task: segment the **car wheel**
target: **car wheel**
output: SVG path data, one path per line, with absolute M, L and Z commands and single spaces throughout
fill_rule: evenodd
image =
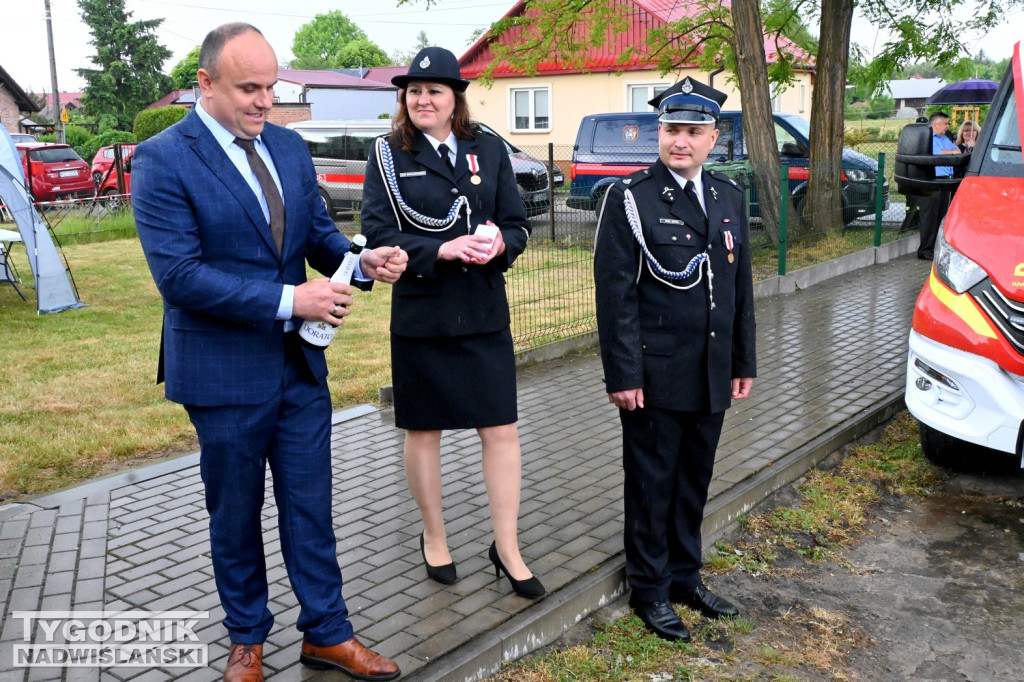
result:
M 805 214 L 807 202 L 807 198 L 805 193 L 793 198 L 792 205 L 796 215 L 798 217 L 802 220 Z
M 605 187 L 595 192 L 594 197 L 596 202 L 594 210 L 597 218 L 599 219 L 600 217 L 602 206 L 603 208 L 604 197 L 607 191 L 607 187 Z
M 111 212 L 117 212 L 121 210 L 123 202 L 122 203 L 122 198 L 118 193 L 116 188 L 109 188 L 102 193 L 105 198 L 104 203 L 107 210 Z
M 328 194 L 322 189 L 320 189 L 319 192 L 321 199 L 329 217 L 333 220 L 335 217 Z
M 1020 463 L 1015 457 L 1003 452 L 967 442 L 944 433 L 919 421 L 919 438 L 924 455 L 936 465 L 956 471 L 977 473 L 984 472 L 1012 472 L 1020 468 Z
M 93 175 L 94 186 L 98 188 L 102 179 L 103 174 L 99 172 L 95 172 Z

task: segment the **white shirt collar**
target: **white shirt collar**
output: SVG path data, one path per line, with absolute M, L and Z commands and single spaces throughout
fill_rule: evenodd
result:
M 457 144 L 457 139 L 454 134 L 454 132 L 450 132 L 446 139 L 442 140 L 438 140 L 430 135 L 425 133 L 423 133 L 426 138 L 430 143 L 436 152 L 438 149 L 439 145 L 443 143 L 447 145 L 452 154 L 456 154 Z
M 221 147 L 226 150 L 233 145 L 236 135 L 227 130 L 224 126 L 205 110 L 202 99 L 200 99 L 195 108 L 197 114 L 213 135 Z M 260 135 L 254 139 L 259 143 L 259 146 L 264 146 Z
M 707 209 L 704 198 L 703 185 L 703 169 L 692 180 L 694 187 L 694 191 L 706 215 Z M 687 179 L 683 177 L 670 168 L 666 167 L 679 185 L 679 187 L 685 189 Z

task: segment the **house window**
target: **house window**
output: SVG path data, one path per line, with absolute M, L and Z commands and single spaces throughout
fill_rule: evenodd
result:
M 662 83 L 652 84 L 628 85 L 628 91 L 629 111 L 634 112 L 648 112 L 655 109 L 648 105 L 648 101 L 652 99 L 659 94 L 668 88 L 670 84 Z
M 778 112 L 782 111 L 782 98 L 783 90 L 776 90 L 773 88 L 771 96 L 771 103 L 773 112 Z
M 806 84 L 802 83 L 799 86 L 799 112 L 802 113 L 806 110 L 806 104 L 807 88 Z
M 550 130 L 550 87 L 541 87 L 537 88 L 511 88 L 512 116 L 512 132 L 546 131 Z

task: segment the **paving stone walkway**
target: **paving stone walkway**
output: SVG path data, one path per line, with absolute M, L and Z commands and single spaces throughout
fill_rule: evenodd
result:
M 335 522 L 346 597 L 358 638 L 399 662 L 406 679 L 452 679 L 487 671 L 479 656 L 485 647 L 497 647 L 505 658 L 550 640 L 538 623 L 568 607 L 582 615 L 621 592 L 622 509 L 619 428 L 616 410 L 605 400 L 599 358 L 592 352 L 540 364 L 519 372 L 520 434 L 524 456 L 521 543 L 527 562 L 552 594 L 537 604 L 513 595 L 507 581 L 496 581 L 486 554 L 491 537 L 477 436 L 471 431 L 445 433 L 442 443 L 446 521 L 460 580 L 449 588 L 427 580 L 420 560 L 418 513 L 404 482 L 401 432 L 394 427 L 391 410 L 362 406 L 336 414 L 333 441 Z M 208 554 L 208 532 L 196 454 L 0 510 L 0 680 L 217 680 L 222 672 L 228 645 Z M 845 274 L 797 293 L 757 301 L 759 374 L 752 396 L 728 412 L 712 486 L 707 533 L 729 523 L 736 513 L 764 496 L 795 466 L 794 453 L 811 451 L 850 423 L 898 403 L 903 384 L 907 334 L 915 300 L 928 266 L 911 257 Z M 23 624 L 15 611 L 101 611 L 138 610 L 208 611 L 211 616 L 195 629 L 210 651 L 208 668 L 16 668 L 13 645 L 24 641 Z M 265 648 L 265 671 L 274 681 L 346 677 L 306 669 L 297 662 L 302 635 L 295 628 L 298 609 L 281 560 L 273 498 L 268 494 L 264 522 L 275 626 Z M 596 579 L 605 580 L 599 588 L 586 587 Z

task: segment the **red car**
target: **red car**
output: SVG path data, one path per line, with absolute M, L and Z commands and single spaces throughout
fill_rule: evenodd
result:
M 91 169 L 92 176 L 97 187 L 98 187 L 113 166 L 115 155 L 114 146 L 106 146 L 100 148 L 96 154 L 92 162 Z M 134 150 L 137 145 L 131 144 L 121 144 L 122 160 L 127 159 Z
M 116 170 L 112 166 L 108 172 L 102 175 L 99 183 L 96 189 L 96 195 L 103 197 L 115 197 L 122 194 L 119 190 Z M 124 195 L 131 195 L 131 171 L 130 152 L 126 152 L 124 158 L 123 174 L 124 182 Z M 112 208 L 119 205 L 119 200 L 113 199 L 108 199 L 109 208 Z
M 86 198 L 94 195 L 94 186 L 88 164 L 67 144 L 33 143 L 15 144 L 22 159 L 28 189 L 36 202 L 51 201 L 64 198 Z

